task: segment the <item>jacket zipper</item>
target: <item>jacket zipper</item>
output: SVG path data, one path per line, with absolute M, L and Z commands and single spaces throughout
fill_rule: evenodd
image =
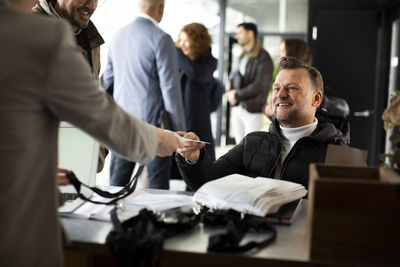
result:
M 299 142 L 300 143 L 305 141 L 302 141 L 308 137 L 302 137 L 304 138 L 300 138 L 295 144 L 289 153 L 286 157 L 282 165 L 281 173 L 280 174 L 280 178 L 281 176 L 282 178 L 286 171 L 288 163 L 293 156 L 296 152 L 299 146 Z
M 280 159 L 280 157 L 282 153 L 282 143 L 280 140 L 280 146 L 279 153 L 275 161 L 274 167 L 271 170 L 268 176 L 267 177 L 273 178 L 272 175 L 275 171 L 277 166 Z

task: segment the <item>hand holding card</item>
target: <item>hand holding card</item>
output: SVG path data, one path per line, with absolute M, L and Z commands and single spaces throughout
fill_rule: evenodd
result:
M 175 132 L 174 132 L 167 130 L 168 131 L 174 134 L 179 140 L 179 141 L 184 142 L 194 142 L 199 143 L 210 144 L 209 142 L 197 140 L 186 138 L 182 136 L 181 136 Z
M 200 141 L 198 136 L 195 133 L 191 132 L 188 133 L 184 132 L 176 132 L 178 133 L 174 133 L 178 136 L 179 140 L 185 145 L 182 147 L 177 149 L 177 154 L 178 152 L 181 156 L 185 158 L 187 162 L 192 163 L 196 163 L 198 160 L 200 156 L 200 151 L 207 143 L 208 142 Z

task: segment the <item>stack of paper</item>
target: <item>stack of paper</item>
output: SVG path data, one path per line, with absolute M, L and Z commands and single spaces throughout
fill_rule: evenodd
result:
M 304 186 L 296 183 L 275 179 L 258 177 L 254 178 L 237 174 L 233 174 L 207 183 L 200 187 L 193 197 L 195 201 L 210 208 L 217 209 L 233 209 L 237 211 L 259 216 L 263 216 L 277 212 L 282 205 L 303 197 L 307 192 Z
M 192 196 L 183 194 L 177 194 L 167 190 L 143 190 L 139 189 L 129 196 L 124 200 L 124 209 L 127 210 L 138 209 L 146 208 L 155 212 L 163 211 L 171 209 L 176 208 L 187 206 L 199 206 L 193 201 Z M 165 193 L 161 192 L 165 191 Z
M 198 204 L 194 202 L 192 196 L 188 195 L 175 193 L 171 191 L 165 190 L 138 189 L 131 195 L 121 201 L 121 209 L 119 209 L 117 213 L 120 220 L 124 221 L 139 214 L 140 210 L 145 208 L 154 212 L 160 212 L 176 208 L 187 207 L 199 208 Z M 68 214 L 63 214 L 63 216 L 109 221 L 111 220 L 109 213 L 114 206 L 110 206 L 85 202 L 83 205 L 73 212 Z M 98 201 L 109 201 L 96 195 L 91 199 Z

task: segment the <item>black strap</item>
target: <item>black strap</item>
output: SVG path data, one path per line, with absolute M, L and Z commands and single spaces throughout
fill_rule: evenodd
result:
M 38 7 L 38 11 L 43 15 L 50 16 L 46 11 L 41 5 L 39 1 L 36 6 Z
M 275 227 L 270 223 L 264 219 L 266 218 L 249 215 L 244 215 L 232 210 L 227 211 L 209 212 L 203 217 L 203 222 L 207 225 L 221 226 L 224 225 L 228 229 L 224 233 L 212 235 L 209 239 L 208 251 L 213 252 L 242 252 L 254 249 L 260 249 L 265 247 L 272 243 L 277 238 L 277 232 Z M 245 244 L 239 245 L 243 238 L 248 232 L 269 233 L 268 237 L 261 241 L 251 241 Z
M 79 197 L 84 200 L 97 204 L 111 205 L 115 203 L 119 200 L 124 198 L 131 194 L 135 190 L 137 183 L 138 179 L 145 165 L 140 165 L 136 173 L 129 183 L 123 187 L 120 191 L 113 193 L 106 191 L 100 189 L 96 187 L 91 187 L 81 182 L 72 171 L 67 171 L 66 176 L 72 185 L 73 185 L 77 192 Z M 107 202 L 95 201 L 88 198 L 80 192 L 81 186 L 83 186 L 90 189 L 97 194 L 105 198 L 113 198 L 112 200 Z
M 111 221 L 115 230 L 118 231 L 122 231 L 124 230 L 122 225 L 118 217 L 117 213 L 118 207 L 116 206 L 110 211 L 110 215 Z

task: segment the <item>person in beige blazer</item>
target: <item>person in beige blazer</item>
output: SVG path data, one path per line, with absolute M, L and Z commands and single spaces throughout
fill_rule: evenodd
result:
M 99 90 L 92 77 L 90 67 L 83 57 L 73 38 L 70 25 L 59 20 L 29 14 L 37 0 L 0 0 L 0 192 L 0 266 L 30 266 L 51 267 L 64 265 L 61 240 L 61 228 L 57 213 L 58 203 L 57 180 L 57 137 L 59 122 L 64 121 L 70 122 L 83 130 L 117 153 L 133 161 L 144 163 L 151 161 L 156 155 L 163 156 L 171 155 L 182 144 L 172 134 L 145 123 L 127 114 L 104 92 Z

